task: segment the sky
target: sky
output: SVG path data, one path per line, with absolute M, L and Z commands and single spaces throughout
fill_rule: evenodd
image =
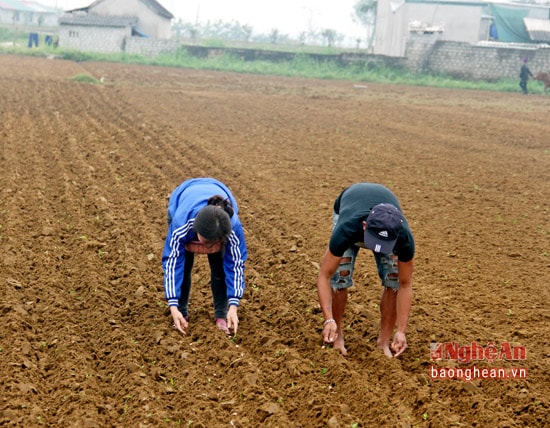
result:
M 253 33 L 259 33 L 268 34 L 274 28 L 278 29 L 280 34 L 285 34 L 296 37 L 304 31 L 331 29 L 345 35 L 348 40 L 364 39 L 366 32 L 363 27 L 353 20 L 354 14 L 353 7 L 357 0 L 206 0 L 156 0 L 176 17 L 186 22 L 194 22 L 203 23 L 221 20 L 225 22 L 237 21 L 242 25 L 249 25 L 253 27 Z M 58 7 L 66 10 L 89 6 L 94 0 L 36 0 L 41 4 Z

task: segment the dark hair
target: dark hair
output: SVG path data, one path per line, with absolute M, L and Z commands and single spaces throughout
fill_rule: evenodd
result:
M 219 195 L 215 195 L 215 196 L 210 197 L 207 202 L 207 205 L 215 206 L 221 208 L 228 214 L 230 218 L 234 215 L 234 210 L 231 203 L 229 199 Z
M 231 234 L 232 228 L 231 221 L 228 213 L 218 207 L 219 206 L 208 205 L 199 211 L 194 221 L 193 230 L 209 241 L 214 242 L 222 241 L 225 244 L 229 235 Z

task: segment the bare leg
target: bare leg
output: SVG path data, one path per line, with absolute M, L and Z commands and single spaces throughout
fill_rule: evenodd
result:
M 343 317 L 345 309 L 347 304 L 348 296 L 348 289 L 341 289 L 339 290 L 334 290 L 332 298 L 332 306 L 333 316 L 336 322 L 337 326 L 337 337 L 334 343 L 333 348 L 339 350 L 345 357 L 347 354 L 347 349 L 345 348 L 344 335 L 342 327 L 343 325 Z
M 386 356 L 391 357 L 393 356 L 389 346 L 391 335 L 396 322 L 396 307 L 397 293 L 392 289 L 385 286 L 382 294 L 380 306 L 381 320 L 379 337 L 377 343 L 377 347 L 382 350 Z

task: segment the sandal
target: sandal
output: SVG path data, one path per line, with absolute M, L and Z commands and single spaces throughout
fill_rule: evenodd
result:
M 223 318 L 216 318 L 215 321 L 215 323 L 218 329 L 222 331 L 226 334 L 229 335 L 231 334 L 226 322 L 227 321 Z

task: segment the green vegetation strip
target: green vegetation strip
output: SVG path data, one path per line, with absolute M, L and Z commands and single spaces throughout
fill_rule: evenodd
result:
M 89 53 L 66 50 L 49 46 L 41 46 L 37 48 L 17 47 L 17 44 L 4 43 L 0 47 L 0 54 L 28 55 L 59 58 L 81 62 L 91 61 L 119 62 L 128 64 L 151 65 L 169 67 L 177 67 L 201 70 L 211 70 L 268 75 L 322 79 L 347 80 L 357 82 L 368 82 L 459 89 L 481 90 L 505 92 L 519 92 L 517 79 L 503 78 L 494 82 L 461 80 L 448 76 L 436 74 L 415 73 L 403 68 L 391 68 L 384 65 L 370 62 L 343 66 L 334 61 L 329 60 L 322 62 L 311 59 L 303 47 L 290 61 L 274 62 L 262 60 L 246 61 L 229 53 L 211 58 L 203 58 L 190 55 L 184 47 L 172 55 L 164 55 L 152 58 L 122 53 L 118 54 L 107 54 Z M 327 48 L 327 55 L 345 52 L 334 48 Z M 84 76 L 76 76 L 74 80 L 98 83 L 95 79 L 85 80 Z

